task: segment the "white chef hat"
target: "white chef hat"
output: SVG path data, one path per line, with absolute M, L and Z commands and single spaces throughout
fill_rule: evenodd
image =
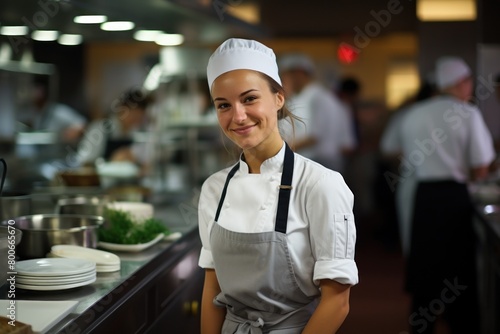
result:
M 221 75 L 232 70 L 245 69 L 257 71 L 265 74 L 281 85 L 281 80 L 278 73 L 278 67 L 276 61 L 276 57 L 272 49 L 255 40 L 251 40 L 235 38 L 230 38 L 221 44 L 211 56 L 209 59 L 207 69 L 207 77 L 210 91 L 215 79 Z
M 311 58 L 306 55 L 298 53 L 290 54 L 284 56 L 280 58 L 279 63 L 279 69 L 282 71 L 294 70 L 299 69 L 304 71 L 312 75 L 315 71 L 315 67 L 314 63 Z
M 452 86 L 457 83 L 461 80 L 471 75 L 471 71 L 469 67 L 464 60 L 458 57 L 452 57 L 448 56 L 439 58 L 436 63 L 436 74 L 435 72 L 437 88 L 442 89 Z

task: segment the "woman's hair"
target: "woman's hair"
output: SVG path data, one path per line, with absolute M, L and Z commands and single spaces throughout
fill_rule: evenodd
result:
M 152 103 L 152 96 L 148 93 L 141 89 L 137 88 L 130 88 L 122 93 L 118 99 L 117 107 L 118 106 L 126 107 L 134 109 L 137 108 L 145 110 L 148 106 L 148 105 Z
M 301 119 L 290 111 L 285 102 L 283 106 L 278 112 L 278 120 L 285 120 L 290 122 L 292 128 L 292 132 L 293 138 L 295 135 L 295 121 L 303 122 Z M 286 101 L 287 94 L 284 88 L 273 79 L 267 75 L 261 72 L 257 72 L 262 78 L 268 82 L 270 89 L 272 93 L 280 93 L 284 96 Z

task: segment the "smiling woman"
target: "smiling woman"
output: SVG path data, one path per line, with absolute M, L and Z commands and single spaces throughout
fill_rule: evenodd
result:
M 278 126 L 278 119 L 290 117 L 293 124 L 293 114 L 284 109 L 285 97 L 273 51 L 257 41 L 230 38 L 216 50 L 209 60 L 207 71 L 208 83 L 217 112 L 219 124 L 225 135 L 243 150 L 238 164 L 211 175 L 203 184 L 199 202 L 199 225 L 202 248 L 198 264 L 206 270 L 202 304 L 202 333 L 281 333 L 285 328 L 287 333 L 335 333 L 349 312 L 349 288 L 358 282 L 357 268 L 354 259 L 356 232 L 352 211 L 353 196 L 340 174 L 324 167 L 293 152 L 281 137 Z

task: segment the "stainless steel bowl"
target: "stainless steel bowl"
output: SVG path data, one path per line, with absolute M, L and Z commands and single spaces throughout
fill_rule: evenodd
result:
M 104 216 L 106 205 L 111 202 L 111 198 L 108 196 L 93 196 L 89 197 L 85 196 L 78 196 L 80 197 L 68 198 L 62 198 L 58 200 L 56 205 L 55 212 L 57 214 L 68 214 L 87 215 Z
M 29 193 L 15 192 L 11 192 L 7 191 L 3 192 L 0 198 L 0 221 L 6 220 L 21 216 L 28 215 L 32 214 L 32 198 Z
M 98 237 L 97 230 L 104 222 L 104 218 L 99 216 L 85 215 L 40 214 L 40 215 L 23 216 L 13 219 L 15 223 L 14 226 L 22 231 L 23 235 L 21 242 L 17 248 L 17 252 L 21 259 L 39 258 L 44 257 L 49 253 L 53 245 L 64 244 L 77 245 L 92 248 L 97 248 Z
M 18 229 L 12 227 L 4 226 L 0 226 L 0 287 L 4 285 L 7 281 L 7 273 L 10 272 L 15 271 L 15 268 L 9 268 L 9 260 L 13 264 L 15 264 L 17 250 L 17 246 L 20 242 L 22 238 L 22 231 Z

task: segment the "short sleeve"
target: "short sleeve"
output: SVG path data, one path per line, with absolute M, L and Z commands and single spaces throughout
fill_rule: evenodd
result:
M 74 126 L 85 126 L 86 122 L 85 118 L 76 111 L 68 106 L 62 104 L 58 104 L 54 107 L 55 109 L 55 118 L 62 128 Z
M 227 171 L 222 173 L 220 172 L 210 176 L 202 185 L 198 205 L 198 217 L 199 233 L 202 245 L 201 252 L 198 263 L 201 268 L 214 268 L 214 264 L 210 244 L 210 232 L 213 224 L 218 203 L 227 172 Z
M 323 176 L 313 187 L 307 202 L 307 212 L 310 223 L 310 237 L 311 247 L 315 261 L 313 277 L 315 284 L 319 284 L 320 279 L 331 279 L 343 284 L 354 285 L 358 283 L 358 271 L 354 258 L 355 254 L 356 230 L 353 212 L 353 204 L 354 198 L 352 193 L 339 173 L 327 170 Z

